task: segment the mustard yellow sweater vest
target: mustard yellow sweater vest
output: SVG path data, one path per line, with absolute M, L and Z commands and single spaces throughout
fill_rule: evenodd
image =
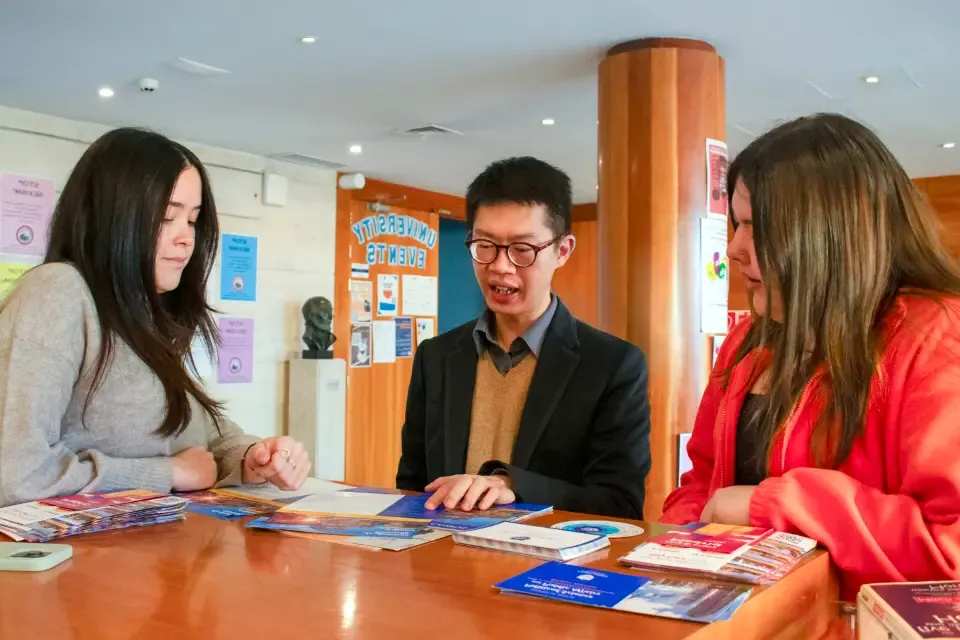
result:
M 499 460 L 506 463 L 510 461 L 528 391 L 536 364 L 536 358 L 531 352 L 504 376 L 497 369 L 486 352 L 478 361 L 474 394 L 473 398 L 466 467 L 466 474 L 476 474 L 484 463 L 490 460 Z

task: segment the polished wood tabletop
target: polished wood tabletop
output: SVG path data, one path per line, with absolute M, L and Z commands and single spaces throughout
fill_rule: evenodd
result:
M 836 585 L 826 553 L 818 552 L 776 585 L 757 589 L 755 595 L 726 623 L 705 625 L 502 594 L 491 585 L 540 564 L 536 558 L 454 545 L 450 538 L 400 552 L 370 550 L 243 527 L 245 520 L 229 522 L 189 513 L 185 522 L 65 539 L 74 549 L 73 558 L 51 570 L 37 574 L 0 572 L 0 638 L 154 639 L 233 638 L 505 638 L 655 638 L 659 640 L 729 638 L 852 638 L 849 621 L 839 614 Z M 667 531 L 664 525 L 637 523 L 647 531 L 643 536 L 611 540 L 612 547 L 575 562 L 596 568 L 641 573 L 617 564 L 617 559 L 649 536 Z M 584 517 L 576 514 L 559 512 L 530 521 L 539 525 Z

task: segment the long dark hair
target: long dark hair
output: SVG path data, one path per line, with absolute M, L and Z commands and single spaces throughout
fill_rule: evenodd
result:
M 69 263 L 80 272 L 92 292 L 101 329 L 102 339 L 93 382 L 84 411 L 102 380 L 118 339 L 127 344 L 155 373 L 163 385 L 166 401 L 166 416 L 155 432 L 166 437 L 182 434 L 192 418 L 188 395 L 193 396 L 219 429 L 223 416 L 221 405 L 208 396 L 201 385 L 189 373 L 187 367 L 195 368 L 190 351 L 191 341 L 198 335 L 212 354 L 218 341 L 218 332 L 205 296 L 207 280 L 214 264 L 219 238 L 217 215 L 209 179 L 201 162 L 189 149 L 156 133 L 134 128 L 122 128 L 108 132 L 88 147 L 68 178 L 54 212 L 45 263 Z M 154 282 L 157 242 L 172 192 L 182 170 L 193 166 L 202 179 L 202 205 L 195 227 L 195 248 L 176 289 L 160 295 Z
M 846 459 L 863 427 L 872 383 L 883 348 L 881 322 L 900 294 L 914 294 L 939 299 L 960 294 L 960 270 L 942 246 L 937 220 L 898 161 L 876 135 L 860 123 L 838 114 L 819 114 L 786 122 L 750 143 L 730 165 L 727 180 L 733 225 L 737 226 L 732 196 L 740 180 L 749 192 L 756 257 L 767 291 L 766 309 L 772 309 L 772 289 L 782 298 L 783 322 L 774 322 L 768 315 L 754 321 L 734 359 L 734 365 L 760 346 L 769 348 L 771 384 L 752 423 L 760 442 L 766 445 L 768 462 L 774 441 L 810 377 L 820 367 L 824 367 L 824 406 L 811 443 L 815 465 L 835 467 Z M 722 373 L 728 383 L 731 367 Z

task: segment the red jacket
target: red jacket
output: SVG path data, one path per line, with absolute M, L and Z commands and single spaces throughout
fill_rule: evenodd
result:
M 844 599 L 853 600 L 861 583 L 884 581 L 960 580 L 960 300 L 949 299 L 943 304 L 912 296 L 901 296 L 883 322 L 886 341 L 872 385 L 864 432 L 855 442 L 851 454 L 836 470 L 814 468 L 808 443 L 822 406 L 817 390 L 822 384 L 822 373 L 816 373 L 804 390 L 794 412 L 774 443 L 769 477 L 757 486 L 750 507 L 750 524 L 806 535 L 825 545 L 841 572 Z M 733 484 L 737 422 L 744 398 L 751 385 L 751 367 L 759 353 L 752 353 L 733 369 L 726 391 L 712 376 L 703 397 L 688 448 L 693 467 L 665 502 L 662 521 L 681 525 L 698 519 L 712 493 Z M 715 369 L 720 371 L 730 364 L 750 324 L 744 320 L 725 339 Z

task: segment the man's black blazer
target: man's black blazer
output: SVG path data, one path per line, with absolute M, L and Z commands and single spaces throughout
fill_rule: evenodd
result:
M 561 510 L 642 520 L 646 478 L 651 467 L 646 357 L 638 347 L 577 321 L 560 301 L 540 350 L 510 461 L 505 461 L 518 501 L 549 505 Z M 435 478 L 464 473 L 466 460 L 478 355 L 473 335 L 475 321 L 423 342 L 416 351 L 402 432 L 402 452 L 396 480 L 398 489 L 421 491 Z

